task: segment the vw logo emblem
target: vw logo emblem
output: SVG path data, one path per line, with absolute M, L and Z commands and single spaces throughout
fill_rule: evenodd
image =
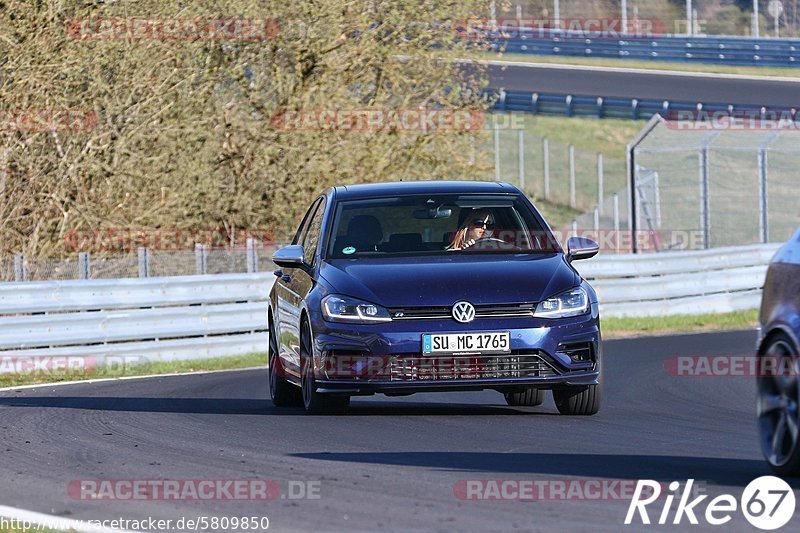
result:
M 455 303 L 452 309 L 452 316 L 457 322 L 466 323 L 473 321 L 475 317 L 475 308 L 470 302 L 463 301 Z

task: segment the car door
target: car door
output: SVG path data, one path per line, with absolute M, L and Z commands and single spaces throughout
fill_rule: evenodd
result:
M 314 286 L 314 279 L 310 273 L 315 265 L 315 260 L 319 243 L 325 209 L 325 201 L 324 197 L 317 200 L 310 209 L 293 243 L 302 245 L 304 249 L 304 261 L 309 269 L 297 268 L 283 269 L 283 275 L 279 280 L 278 304 L 281 324 L 281 350 L 284 368 L 290 373 L 299 378 L 300 366 L 300 316 L 304 300 L 306 296 Z

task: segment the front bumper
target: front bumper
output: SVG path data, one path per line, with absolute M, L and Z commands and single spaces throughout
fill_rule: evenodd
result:
M 402 321 L 371 325 L 356 325 L 325 322 L 321 318 L 313 322 L 315 382 L 318 393 L 358 395 L 379 393 L 402 394 L 429 391 L 451 391 L 488 389 L 511 390 L 532 387 L 545 389 L 598 384 L 601 370 L 601 338 L 596 303 L 589 314 L 565 319 L 508 318 L 498 319 L 479 319 L 467 324 L 460 324 L 452 320 L 424 320 Z M 422 335 L 426 333 L 510 331 L 512 354 L 500 356 L 457 355 L 455 365 L 444 356 L 426 356 L 421 354 Z M 371 371 L 354 372 L 353 360 L 361 371 L 377 360 Z M 577 346 L 585 346 L 586 350 L 578 357 L 573 349 Z M 531 366 L 538 359 L 540 366 Z

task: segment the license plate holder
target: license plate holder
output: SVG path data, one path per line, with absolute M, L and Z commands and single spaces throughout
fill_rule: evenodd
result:
M 507 354 L 511 353 L 509 331 L 496 331 L 494 332 L 466 332 L 444 333 L 427 333 L 422 335 L 422 355 L 474 355 Z

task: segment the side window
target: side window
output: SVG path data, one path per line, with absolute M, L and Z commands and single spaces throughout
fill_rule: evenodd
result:
M 319 206 L 313 216 L 309 225 L 303 242 L 304 250 L 304 260 L 308 265 L 313 265 L 322 229 L 322 223 L 325 211 L 325 201 L 323 197 L 319 203 Z
M 303 244 L 303 241 L 308 230 L 308 227 L 310 223 L 316 208 L 320 202 L 320 200 L 316 200 L 318 201 L 313 202 L 306 213 L 298 229 L 292 242 L 292 244 Z

